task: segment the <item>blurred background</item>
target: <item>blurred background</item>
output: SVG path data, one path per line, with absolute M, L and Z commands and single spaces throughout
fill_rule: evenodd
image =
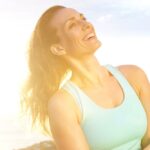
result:
M 95 28 L 98 37 L 102 43 L 102 47 L 97 50 L 96 55 L 101 64 L 111 64 L 115 66 L 123 64 L 135 64 L 142 68 L 146 73 L 150 80 L 150 63 L 149 59 L 150 57 L 149 53 L 150 49 L 150 0 L 102 0 L 98 1 L 84 0 L 82 2 L 78 0 L 26 0 L 22 1 L 18 0 L 6 0 L 4 1 L 0 0 L 0 150 L 11 150 L 27 146 L 40 141 L 49 139 L 49 137 L 45 136 L 39 132 L 31 130 L 27 119 L 21 117 L 20 113 L 19 90 L 27 74 L 26 52 L 31 34 L 38 19 L 45 10 L 54 5 L 62 5 L 76 9 L 84 14 L 88 20 L 92 22 Z

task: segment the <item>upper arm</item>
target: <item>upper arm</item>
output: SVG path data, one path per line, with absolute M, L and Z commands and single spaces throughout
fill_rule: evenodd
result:
M 147 115 L 147 122 L 148 120 L 147 124 L 148 122 L 147 126 L 147 130 L 142 142 L 145 147 L 146 145 L 150 144 L 150 84 L 148 78 L 143 70 L 139 70 L 139 79 L 141 83 L 140 86 L 141 84 L 140 88 L 141 86 L 140 91 L 140 98 L 142 102 Z
M 89 150 L 88 145 L 86 141 L 85 137 L 79 123 L 75 112 L 73 109 L 73 108 L 67 99 L 67 97 L 60 93 L 58 94 L 57 94 L 50 99 L 48 108 L 49 114 L 50 126 L 52 134 L 56 144 L 56 147 L 60 150 Z

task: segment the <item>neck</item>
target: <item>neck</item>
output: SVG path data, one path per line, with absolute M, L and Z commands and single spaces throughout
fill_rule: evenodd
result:
M 98 61 L 95 56 L 90 56 L 79 60 L 71 58 L 70 60 L 69 58 L 69 62 L 71 66 L 72 74 L 71 81 L 75 82 L 76 83 L 81 87 L 86 87 L 99 85 L 103 86 L 104 81 L 110 76 L 109 73 L 105 67 L 101 66 L 99 62 Z

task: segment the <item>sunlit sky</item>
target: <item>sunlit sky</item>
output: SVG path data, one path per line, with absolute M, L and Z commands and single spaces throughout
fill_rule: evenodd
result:
M 149 67 L 150 63 L 149 59 L 150 43 L 150 0 L 81 0 L 23 0 L 25 1 L 17 0 L 0 0 L 0 70 L 0 119 L 0 142 L 0 149 L 7 150 L 13 147 L 23 144 L 25 145 L 30 142 L 34 142 L 40 138 L 37 134 L 33 138 L 31 134 L 24 134 L 25 132 L 24 128 L 20 127 L 17 121 L 14 123 L 13 119 L 17 117 L 20 109 L 19 100 L 19 90 L 21 85 L 27 74 L 26 51 L 30 36 L 39 17 L 48 7 L 55 5 L 62 5 L 73 8 L 86 15 L 86 17 L 94 26 L 98 37 L 102 43 L 102 47 L 97 50 L 96 55 L 101 64 L 110 64 L 114 65 L 129 64 L 135 64 L 142 68 L 146 73 L 150 80 L 150 71 Z M 23 127 L 27 125 L 23 123 Z
M 0 66 L 1 70 L 0 83 L 0 116 L 4 116 L 16 114 L 19 110 L 19 87 L 26 75 L 27 70 L 26 59 L 26 50 L 28 41 L 35 24 L 40 15 L 49 7 L 53 5 L 62 5 L 76 9 L 84 14 L 88 20 L 92 22 L 95 28 L 98 37 L 102 42 L 102 47 L 98 50 L 96 54 L 101 64 L 106 64 L 108 63 L 113 65 L 130 64 L 136 64 L 144 69 L 148 76 L 150 76 L 149 64 L 150 64 L 149 60 L 150 40 L 150 1 L 148 0 L 104 0 L 97 1 L 85 0 L 81 2 L 80 0 L 31 0 L 33 1 L 27 0 L 22 1 L 18 0 L 7 0 L 5 1 L 0 1 L 0 45 L 0 49 L 1 53 L 0 58 Z

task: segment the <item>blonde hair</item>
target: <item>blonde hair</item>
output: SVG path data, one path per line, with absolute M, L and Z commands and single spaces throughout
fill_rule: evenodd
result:
M 22 89 L 21 98 L 21 104 L 24 112 L 29 112 L 32 118 L 32 122 L 33 126 L 36 122 L 39 122 L 41 127 L 44 131 L 48 132 L 48 130 L 46 126 L 46 122 L 48 118 L 48 107 L 47 109 L 49 99 L 59 88 L 61 83 L 64 79 L 66 73 L 68 69 L 68 67 L 67 63 L 58 56 L 54 55 L 50 52 L 50 46 L 51 44 L 59 42 L 59 38 L 56 35 L 56 29 L 50 25 L 51 20 L 53 19 L 53 15 L 58 11 L 61 9 L 66 8 L 62 6 L 54 6 L 50 8 L 42 15 L 37 23 L 31 39 L 28 51 L 28 56 L 29 74 L 28 78 L 24 85 Z

